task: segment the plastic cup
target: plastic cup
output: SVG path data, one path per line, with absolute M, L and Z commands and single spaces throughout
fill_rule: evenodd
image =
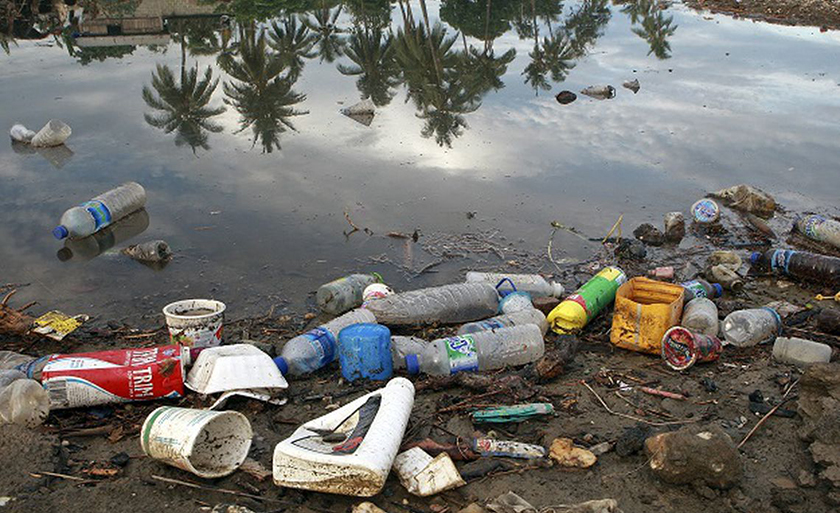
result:
M 163 310 L 172 343 L 184 346 L 201 348 L 221 346 L 225 304 L 219 301 L 200 299 L 189 299 L 170 303 Z
M 248 419 L 239 412 L 231 411 L 221 412 L 171 407 L 159 407 L 146 418 L 141 430 L 141 445 L 144 452 L 150 457 L 204 478 L 216 478 L 228 475 L 235 471 L 246 459 L 252 442 L 252 430 Z

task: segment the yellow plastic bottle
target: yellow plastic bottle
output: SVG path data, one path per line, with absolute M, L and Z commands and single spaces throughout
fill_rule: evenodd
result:
M 594 276 L 574 293 L 568 297 L 551 311 L 547 319 L 553 331 L 559 334 L 565 334 L 582 328 L 606 306 L 613 302 L 618 287 L 626 281 L 626 274 L 619 267 L 606 267 Z

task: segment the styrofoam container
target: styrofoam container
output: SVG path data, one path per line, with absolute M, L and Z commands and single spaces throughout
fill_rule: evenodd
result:
M 289 385 L 271 357 L 259 349 L 249 344 L 235 344 L 204 349 L 198 356 L 187 377 L 186 386 L 190 389 L 201 394 L 211 394 L 233 390 L 254 389 L 286 389 Z
M 374 496 L 382 490 L 397 453 L 413 406 L 414 386 L 406 378 L 394 378 L 383 388 L 365 395 L 330 413 L 305 424 L 275 447 L 273 459 L 273 479 L 277 485 L 307 490 L 364 497 Z
M 252 428 L 247 418 L 239 412 L 231 411 L 218 412 L 165 406 L 156 409 L 146 419 L 141 430 L 141 445 L 144 453 L 153 458 L 204 478 L 216 478 L 228 475 L 237 469 L 247 457 L 252 441 Z
M 445 451 L 434 458 L 417 446 L 396 456 L 393 467 L 404 487 L 412 494 L 423 497 L 430 496 L 451 489 L 462 486 L 466 484 L 454 464 L 450 456 Z
M 187 299 L 168 304 L 163 310 L 172 343 L 190 347 L 215 347 L 221 345 L 225 305 L 221 301 L 201 299 Z M 205 311 L 210 311 L 200 315 L 196 315 L 192 312 Z

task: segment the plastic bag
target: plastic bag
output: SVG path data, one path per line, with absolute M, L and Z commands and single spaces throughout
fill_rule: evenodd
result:
M 35 132 L 28 129 L 21 124 L 15 124 L 10 130 L 10 135 L 12 139 L 16 141 L 25 143 L 29 143 L 36 134 Z

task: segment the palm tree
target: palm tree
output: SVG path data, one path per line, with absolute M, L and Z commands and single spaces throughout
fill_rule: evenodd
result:
M 337 9 L 333 10 L 327 7 L 322 7 L 316 10 L 314 14 L 314 20 L 307 16 L 303 20 L 304 25 L 315 35 L 315 43 L 317 47 L 321 62 L 325 61 L 331 64 L 337 57 L 342 56 L 346 42 L 343 35 L 347 31 L 337 26 L 336 22 L 342 11 L 342 7 L 340 4 Z
M 283 57 L 269 50 L 264 31 L 260 31 L 257 37 L 255 30 L 242 35 L 239 47 L 239 58 L 224 61 L 223 68 L 235 81 L 224 82 L 224 91 L 227 97 L 225 103 L 236 109 L 240 115 L 240 132 L 250 127 L 254 135 L 253 146 L 259 141 L 264 153 L 270 153 L 275 149 L 280 149 L 280 137 L 287 129 L 296 130 L 289 118 L 309 113 L 294 108 L 295 105 L 305 100 L 306 96 L 292 90 L 298 76 L 287 69 L 286 63 Z
M 311 59 L 318 55 L 313 49 L 315 42 L 315 37 L 306 25 L 298 23 L 297 17 L 288 14 L 281 26 L 276 21 L 272 21 L 269 46 L 278 51 L 285 64 L 294 76 L 299 76 L 305 64 L 304 59 Z
M 174 74 L 168 66 L 158 64 L 152 75 L 152 89 L 144 85 L 142 95 L 146 104 L 160 113 L 145 113 L 144 118 L 148 124 L 167 133 L 176 132 L 175 144 L 180 147 L 185 144 L 189 145 L 196 154 L 196 148 L 209 149 L 208 140 L 208 132 L 219 133 L 223 128 L 210 119 L 226 111 L 225 107 L 208 107 L 219 80 L 213 80 L 211 67 L 207 67 L 201 80 L 198 76 L 198 65 L 188 70 L 181 68 L 180 82 L 176 82 Z
M 356 85 L 363 99 L 370 98 L 375 105 L 380 107 L 388 105 L 397 92 L 392 90 L 402 82 L 399 77 L 400 71 L 395 59 L 395 47 L 393 43 L 393 36 L 387 35 L 380 29 L 370 30 L 365 27 L 356 27 L 352 30 L 348 45 L 344 52 L 353 65 L 338 64 L 337 68 L 341 74 L 351 76 L 358 76 Z

